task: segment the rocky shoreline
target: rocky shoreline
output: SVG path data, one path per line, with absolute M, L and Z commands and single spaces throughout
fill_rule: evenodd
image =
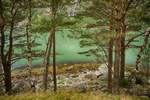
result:
M 73 73 L 66 73 L 57 75 L 57 84 L 58 88 L 63 88 L 67 87 L 69 88 L 73 88 L 79 93 L 83 93 L 87 91 L 96 90 L 107 91 L 107 79 L 108 69 L 106 65 L 105 64 L 101 64 L 96 70 L 88 70 L 88 69 L 81 72 Z M 38 75 L 32 78 L 32 85 L 29 84 L 29 81 L 28 77 L 19 78 L 19 79 L 15 77 L 12 80 L 12 82 L 13 88 L 12 88 L 15 93 L 20 93 L 31 90 L 35 92 L 42 91 L 43 89 L 43 77 L 42 75 Z M 127 88 L 125 92 L 131 94 L 129 93 L 136 95 L 143 95 L 150 96 L 150 89 L 145 88 L 139 89 L 137 89 L 143 87 L 142 85 L 132 84 L 128 90 Z M 48 91 L 51 91 L 53 88 L 53 82 L 52 75 L 49 75 L 48 78 Z M 130 73 L 128 72 L 126 72 L 126 76 L 130 75 Z

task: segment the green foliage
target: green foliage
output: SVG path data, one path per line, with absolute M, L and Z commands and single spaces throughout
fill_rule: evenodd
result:
M 133 2 L 136 4 L 132 6 L 128 13 L 128 21 L 127 19 L 128 23 L 127 21 L 129 28 L 129 30 L 135 31 L 139 30 L 137 31 L 144 29 L 145 31 L 148 26 L 150 21 L 149 15 L 150 17 L 150 15 L 149 11 L 150 13 L 150 9 L 149 5 L 150 7 L 150 2 L 149 0 L 146 0 L 141 2 L 137 1 Z
M 131 84 L 131 80 L 129 78 L 125 78 L 121 80 L 120 81 L 120 86 L 125 88 L 129 88 Z
M 51 26 L 50 16 L 48 15 L 38 15 L 40 16 L 35 16 L 31 19 L 33 19 L 32 22 L 32 31 L 35 32 L 43 33 L 44 31 L 44 33 L 49 32 L 50 32 Z
M 142 6 L 140 14 L 140 19 L 147 24 L 150 24 L 150 16 L 149 18 L 150 14 L 149 11 L 150 13 L 150 1 L 148 0 L 147 0 Z

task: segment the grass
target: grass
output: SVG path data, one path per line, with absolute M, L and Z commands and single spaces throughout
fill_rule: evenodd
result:
M 91 63 L 77 64 L 67 65 L 69 64 L 58 64 L 56 67 L 57 70 L 56 71 L 57 75 L 62 74 L 67 74 L 65 73 L 74 74 L 72 73 L 82 72 L 86 70 L 94 70 L 99 69 L 97 68 L 101 65 L 94 62 Z M 22 77 L 26 77 L 28 75 L 28 71 L 25 69 L 22 70 L 22 71 L 18 73 L 18 70 L 16 70 L 12 71 L 12 76 L 15 77 L 19 77 L 17 78 L 24 76 Z M 33 76 L 38 76 L 43 75 L 44 71 L 44 67 L 39 67 L 41 68 L 33 68 L 32 73 Z M 53 72 L 53 67 L 51 66 L 49 66 L 49 74 L 52 74 Z
M 112 95 L 99 92 L 87 93 L 73 93 L 61 92 L 56 94 L 54 93 L 46 93 L 40 92 L 42 93 L 26 93 L 18 95 L 12 96 L 14 95 L 10 96 L 6 95 L 4 96 L 0 96 L 0 100 L 150 100 L 148 97 L 139 97 L 135 96 L 121 95 Z

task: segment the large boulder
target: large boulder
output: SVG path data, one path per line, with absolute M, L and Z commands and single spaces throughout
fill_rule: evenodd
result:
M 98 71 L 95 72 L 95 73 L 100 80 L 103 81 L 104 81 L 108 79 L 108 66 L 107 68 L 106 64 L 102 64 L 99 68 Z

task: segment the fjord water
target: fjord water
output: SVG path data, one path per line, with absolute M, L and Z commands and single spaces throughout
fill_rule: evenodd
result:
M 78 62 L 83 62 L 92 61 L 96 61 L 96 58 L 93 56 L 87 56 L 78 54 L 78 52 L 80 52 L 85 51 L 90 49 L 92 47 L 87 47 L 81 48 L 80 45 L 80 40 L 78 39 L 73 39 L 68 37 L 67 35 L 70 34 L 70 31 L 66 30 L 64 31 L 60 31 L 56 32 L 56 52 L 57 54 L 56 59 L 56 63 L 62 63 L 75 62 L 73 63 Z M 34 35 L 36 37 L 34 38 L 36 42 L 41 44 L 41 45 L 33 49 L 41 50 L 45 50 L 46 46 L 47 40 L 49 33 L 40 34 L 38 33 Z M 126 52 L 126 64 L 131 65 L 135 65 L 136 59 L 136 58 L 138 51 L 137 49 L 127 49 Z M 22 66 L 27 65 L 27 59 L 23 59 L 21 60 L 20 60 L 13 65 L 13 68 L 17 67 L 21 67 Z M 42 63 L 43 59 L 41 58 L 36 58 L 35 60 L 34 58 L 33 64 L 36 65 L 40 65 Z M 52 56 L 50 60 L 52 61 Z

